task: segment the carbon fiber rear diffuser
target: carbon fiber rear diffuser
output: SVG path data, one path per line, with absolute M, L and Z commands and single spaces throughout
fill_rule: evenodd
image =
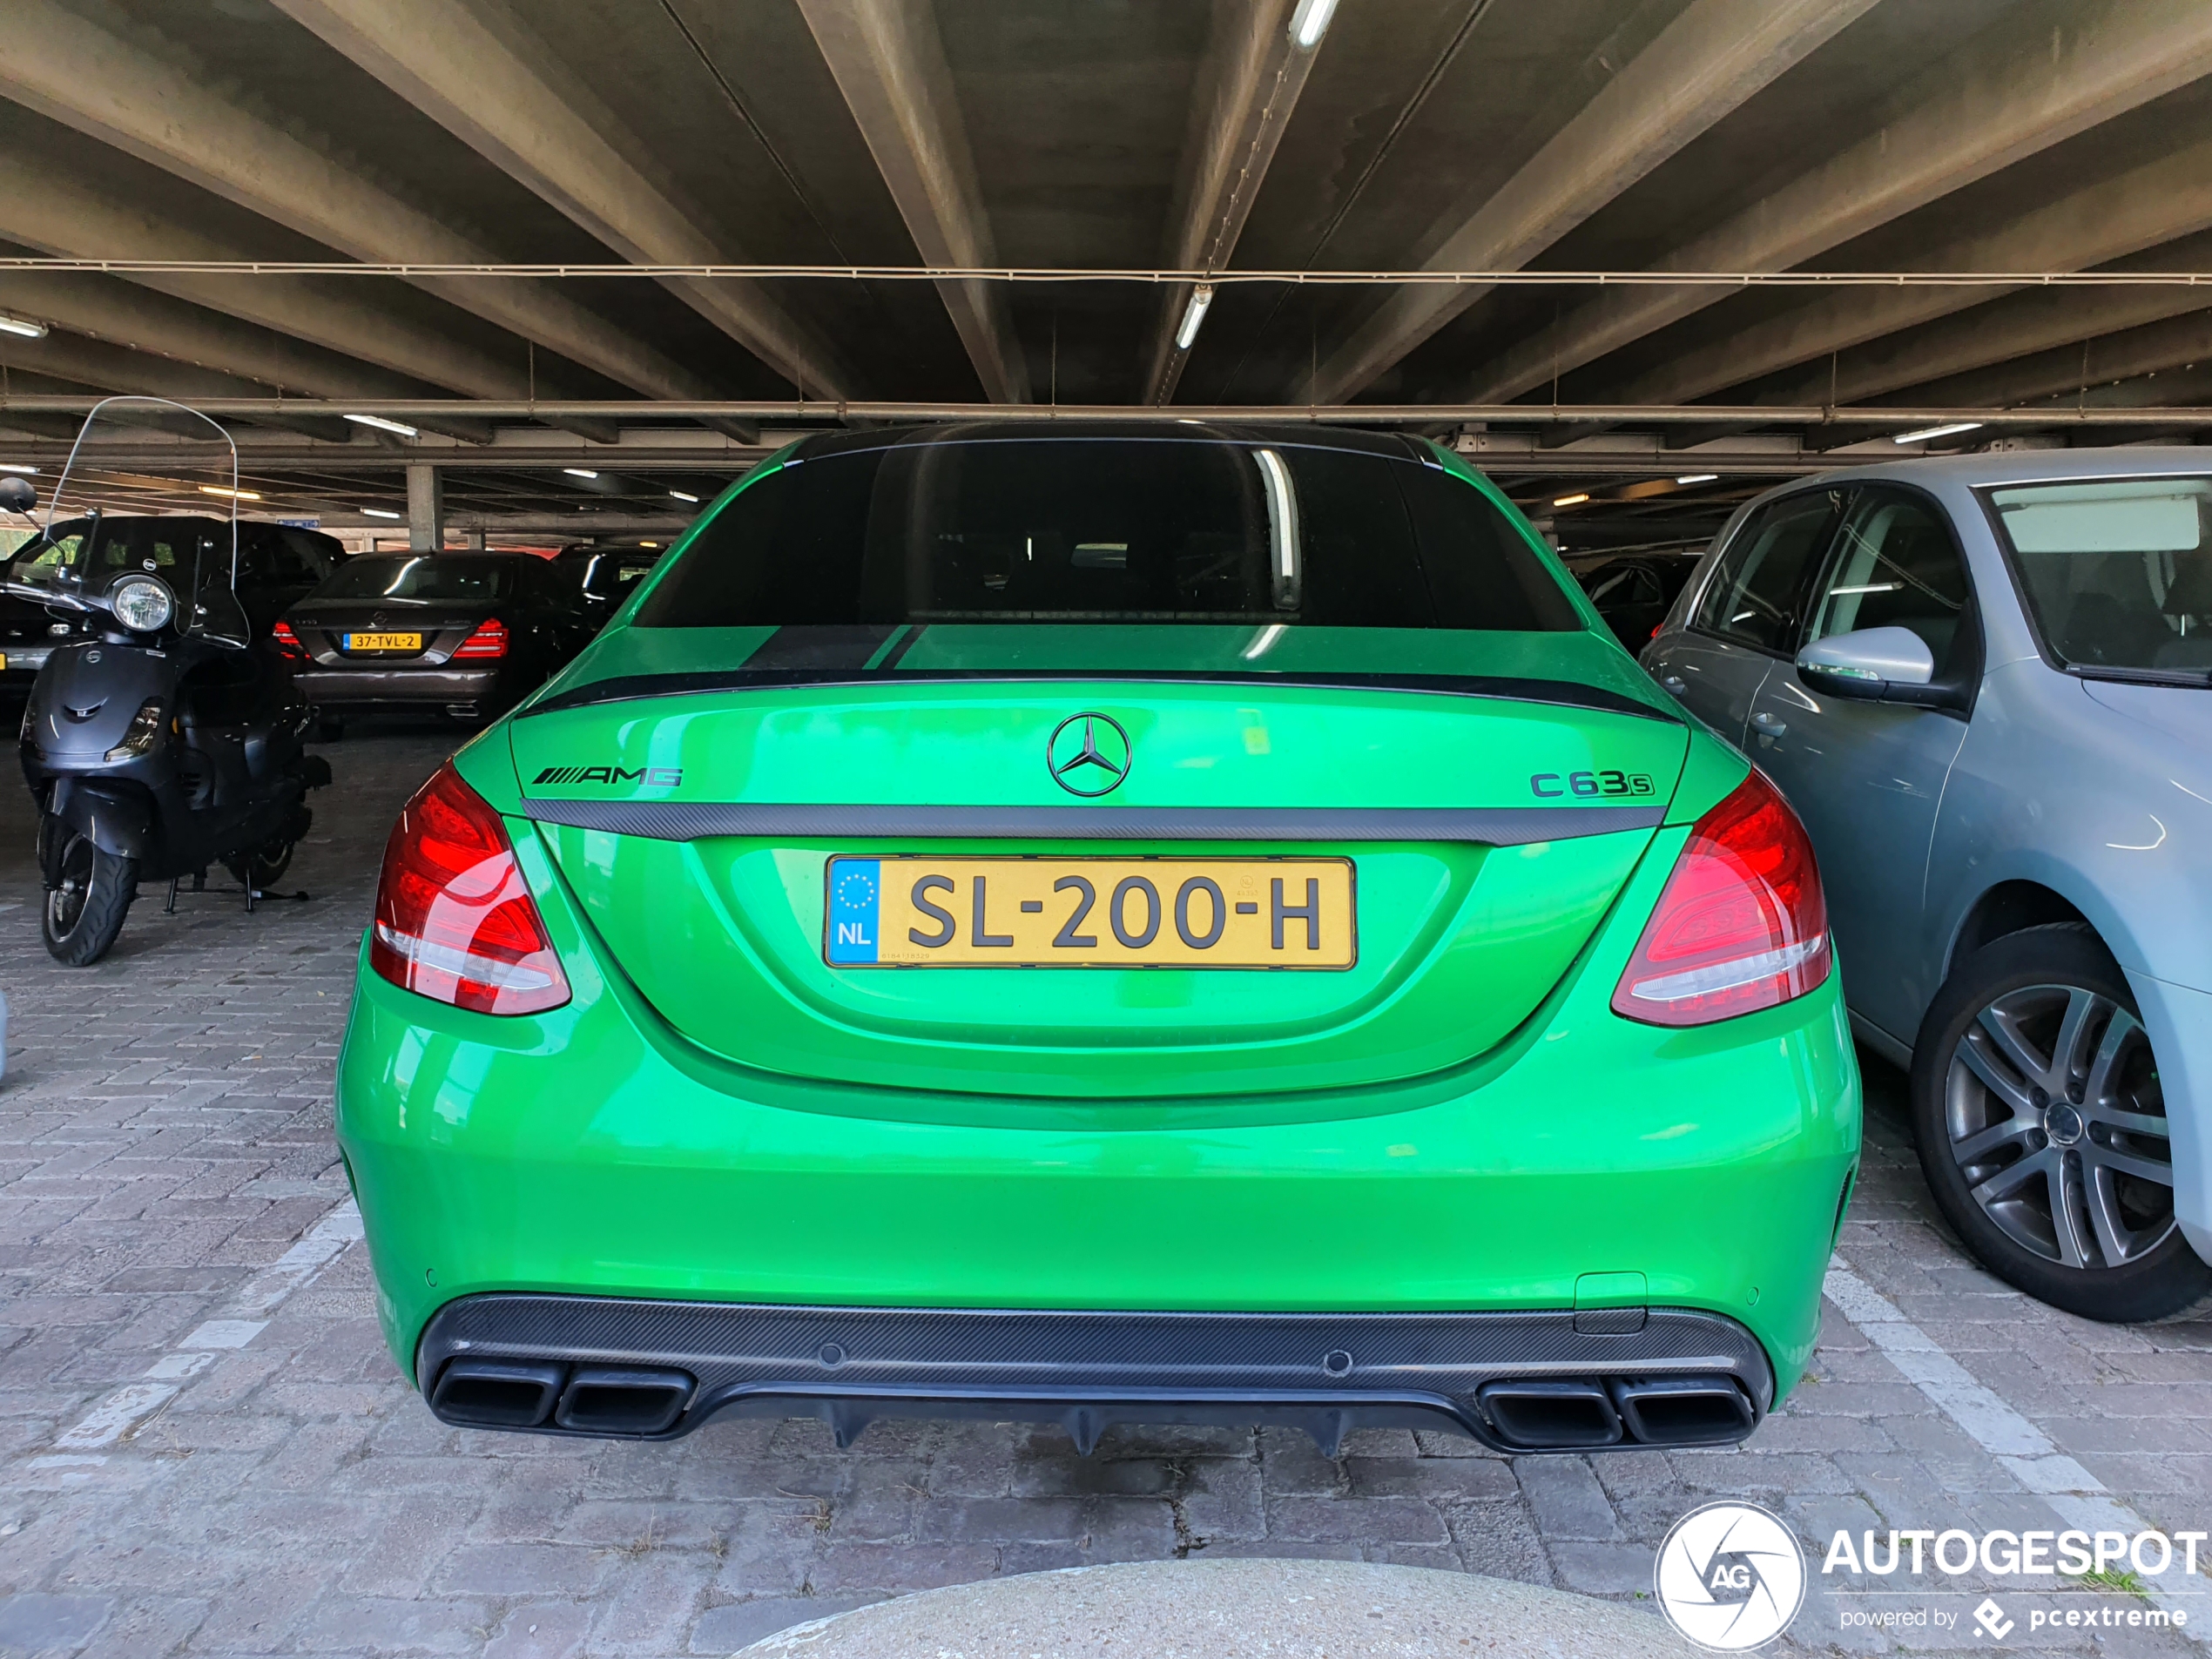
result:
M 1568 1311 L 1454 1313 L 1233 1313 L 804 1307 L 495 1292 L 457 1299 L 434 1316 L 419 1345 L 416 1373 L 435 1411 L 448 1423 L 603 1438 L 676 1439 L 718 1413 L 820 1417 L 842 1447 L 878 1416 L 1057 1421 L 1086 1453 L 1112 1422 L 1274 1424 L 1306 1429 L 1330 1455 L 1352 1427 L 1406 1426 L 1450 1430 L 1508 1451 L 1728 1442 L 1750 1432 L 1772 1400 L 1772 1373 L 1757 1339 L 1731 1318 L 1689 1309 L 1623 1310 L 1596 1320 Z

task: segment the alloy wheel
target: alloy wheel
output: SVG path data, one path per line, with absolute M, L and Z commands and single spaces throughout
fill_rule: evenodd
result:
M 1984 1006 L 1952 1050 L 1946 1081 L 1945 1115 L 1951 1150 L 1976 1204 L 2011 1240 L 2047 1260 L 2074 1269 L 2114 1268 L 2147 1256 L 2171 1236 L 2176 1225 L 2168 1124 L 2150 1044 L 2136 1016 L 2109 998 L 2079 986 L 2047 983 L 2010 991 Z

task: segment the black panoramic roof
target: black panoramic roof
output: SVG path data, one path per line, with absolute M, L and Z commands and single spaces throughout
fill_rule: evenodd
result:
M 1314 423 L 1251 424 L 1177 420 L 1174 421 L 1028 419 L 1002 421 L 944 422 L 860 432 L 824 434 L 800 442 L 794 460 L 909 446 L 959 442 L 1086 441 L 1184 442 L 1262 443 L 1373 455 L 1402 461 L 1423 458 L 1416 441 L 1397 434 Z

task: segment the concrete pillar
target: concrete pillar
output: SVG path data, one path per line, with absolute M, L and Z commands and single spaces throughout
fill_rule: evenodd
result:
M 438 468 L 428 462 L 408 462 L 406 467 L 408 494 L 409 550 L 418 552 L 441 550 L 443 542 L 442 479 Z

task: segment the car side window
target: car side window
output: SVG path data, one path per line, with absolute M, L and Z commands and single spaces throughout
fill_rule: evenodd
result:
M 1875 627 L 1902 626 L 1927 644 L 1940 678 L 1946 678 L 1972 644 L 1966 621 L 1968 590 L 1963 559 L 1941 509 L 1912 495 L 1871 487 L 1858 494 L 1845 520 L 1815 604 L 1809 641 Z
M 1723 554 L 1700 605 L 1696 627 L 1776 653 L 1794 650 L 1806 577 L 1827 545 L 1844 495 L 1842 490 L 1825 490 L 1785 497 L 1754 513 L 1743 524 Z
M 274 537 L 271 550 L 276 578 L 283 583 L 312 584 L 321 581 L 334 566 L 334 561 L 314 538 L 289 528 L 280 528 Z

